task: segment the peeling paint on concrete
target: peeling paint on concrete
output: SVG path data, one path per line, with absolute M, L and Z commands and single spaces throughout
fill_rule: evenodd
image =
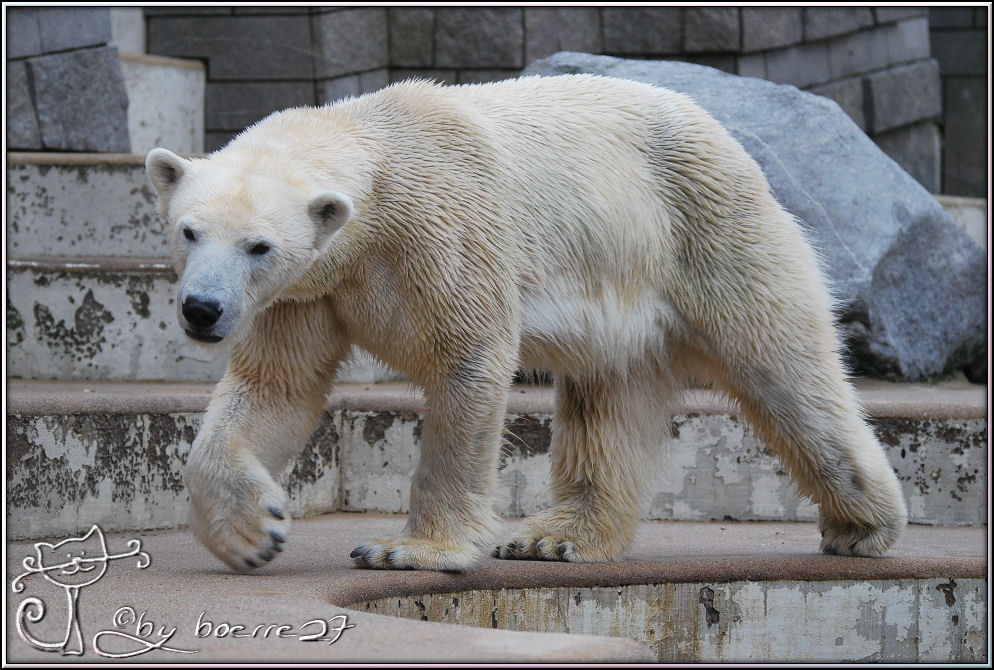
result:
M 348 412 L 343 415 L 341 440 L 342 458 L 342 511 L 407 512 L 410 504 L 410 480 L 419 460 L 421 433 L 423 426 L 422 419 L 413 412 Z
M 10 257 L 48 256 L 169 257 L 165 220 L 156 213 L 154 193 L 147 182 L 142 164 L 99 163 L 68 165 L 43 165 L 9 162 L 7 168 L 7 218 L 10 223 L 7 232 L 7 252 Z
M 124 261 L 117 268 L 82 258 L 77 262 L 9 262 L 7 272 L 9 290 L 7 295 L 8 377 L 47 379 L 142 380 L 200 382 L 220 380 L 226 366 L 226 355 L 212 353 L 188 339 L 176 323 L 176 278 L 168 263 Z M 396 381 L 397 373 L 375 362 L 369 355 L 356 351 L 338 375 L 338 381 Z
M 57 416 L 31 416 L 9 413 L 6 428 L 7 458 L 7 533 L 9 539 L 48 537 L 79 532 L 96 522 L 106 531 L 164 528 L 186 524 L 189 501 L 182 475 L 185 461 L 201 423 L 200 413 L 144 414 L 88 414 Z M 340 416 L 326 414 L 305 449 L 282 479 L 291 496 L 291 515 L 302 516 L 332 512 L 339 508 L 338 436 L 340 432 Z
M 212 381 L 220 379 L 226 364 L 225 356 L 214 357 L 188 339 L 175 322 L 175 277 L 171 270 L 163 269 L 150 271 L 141 269 L 100 272 L 77 272 L 70 269 L 21 267 L 8 265 L 8 310 L 31 316 L 21 327 L 23 339 L 8 350 L 8 375 L 12 377 L 43 379 L 156 380 Z M 163 319 L 168 320 L 166 329 L 159 328 Z
M 99 505 L 125 500 L 132 507 L 116 505 L 114 527 L 122 530 L 168 526 L 183 522 L 185 515 L 162 512 L 186 504 L 173 463 L 183 460 L 194 437 L 200 415 L 137 415 L 96 415 L 90 419 L 68 416 L 11 418 L 8 422 L 8 477 L 12 509 L 24 509 L 27 527 L 38 528 L 50 521 L 60 530 L 71 526 L 80 509 L 68 507 L 83 499 L 96 506 L 102 480 L 111 483 L 111 497 Z M 779 464 L 733 415 L 676 416 L 681 435 L 666 447 L 669 455 L 646 518 L 681 520 L 814 520 L 815 506 L 800 502 Z M 296 515 L 334 511 L 406 513 L 410 507 L 410 481 L 419 460 L 424 419 L 415 412 L 341 410 L 326 414 L 303 454 L 285 475 Z M 957 450 L 964 452 L 963 468 L 986 464 L 986 420 L 929 420 L 903 423 L 902 430 L 921 432 L 896 436 L 896 443 L 888 448 L 911 504 L 911 522 L 953 525 L 984 525 L 986 521 L 986 468 L 978 468 L 974 478 L 964 482 L 947 454 Z M 512 414 L 507 417 L 508 434 L 502 447 L 494 507 L 502 517 L 530 516 L 551 505 L 549 442 L 552 416 L 545 414 Z M 926 490 L 914 489 L 913 473 L 924 467 L 943 471 Z M 896 458 L 894 451 L 913 441 L 916 445 L 915 460 Z M 96 454 L 114 454 L 103 475 L 97 477 Z M 52 497 L 33 503 L 39 477 Z M 949 505 L 948 486 L 955 486 L 965 503 Z M 150 506 L 161 505 L 159 512 L 133 508 L 145 499 Z M 951 436 L 958 441 L 952 444 L 940 441 Z M 26 537 L 35 531 L 23 529 Z
M 957 588 L 971 599 L 970 609 L 959 611 L 955 623 L 946 604 L 931 597 L 941 579 L 903 580 L 806 582 L 800 581 L 736 582 L 717 584 L 654 584 L 611 587 L 573 587 L 481 590 L 387 598 L 348 605 L 363 611 L 429 621 L 540 632 L 564 632 L 625 637 L 645 642 L 663 663 L 710 662 L 986 662 L 988 654 L 986 642 L 987 619 L 986 582 L 981 579 L 957 579 Z

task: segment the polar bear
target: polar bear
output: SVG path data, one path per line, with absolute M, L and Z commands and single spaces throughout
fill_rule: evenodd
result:
M 832 304 L 813 252 L 797 223 L 775 200 L 759 167 L 712 117 L 684 95 L 649 85 L 587 74 L 458 86 L 412 81 L 319 108 L 290 109 L 268 116 L 204 159 L 185 159 L 158 147 L 147 155 L 147 172 L 168 222 L 177 273 L 179 322 L 190 338 L 212 346 L 232 345 L 227 371 L 215 390 L 186 466 L 193 531 L 230 568 L 248 572 L 279 553 L 289 531 L 287 496 L 275 479 L 312 433 L 339 364 L 355 344 L 406 375 L 425 392 L 427 404 L 420 461 L 411 484 L 410 513 L 402 535 L 369 540 L 350 554 L 361 567 L 467 571 L 487 545 L 496 557 L 586 562 L 620 559 L 635 535 L 646 486 L 673 400 L 690 376 L 707 378 L 732 399 L 781 458 L 800 490 L 818 504 L 822 551 L 847 555 L 880 556 L 906 525 L 906 509 L 897 479 L 847 383 L 831 316 Z M 493 497 L 508 389 L 518 367 L 552 371 L 556 394 L 551 457 L 554 505 L 499 541 Z

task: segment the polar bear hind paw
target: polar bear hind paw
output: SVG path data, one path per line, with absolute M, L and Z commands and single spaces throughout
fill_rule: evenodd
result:
M 463 572 L 473 567 L 479 559 L 478 552 L 474 546 L 462 547 L 435 542 L 426 539 L 401 536 L 400 537 L 382 538 L 363 544 L 352 551 L 349 556 L 354 559 L 357 567 L 383 569 L 410 569 Z

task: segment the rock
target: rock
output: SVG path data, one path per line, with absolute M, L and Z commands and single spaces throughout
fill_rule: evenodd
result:
M 690 95 L 726 127 L 762 167 L 780 204 L 799 218 L 822 257 L 839 306 L 838 316 L 847 340 L 851 365 L 856 371 L 890 379 L 911 381 L 939 378 L 963 369 L 973 381 L 986 380 L 986 255 L 918 182 L 884 154 L 849 118 L 835 102 L 789 86 L 728 74 L 703 66 L 671 61 L 629 60 L 564 51 L 529 65 L 521 75 L 592 73 L 651 83 Z
M 8 149 L 21 150 L 31 150 L 40 148 L 41 143 L 37 121 L 31 99 L 26 70 L 25 61 L 8 61 L 6 65 L 6 89 L 7 97 L 6 136 Z
M 126 153 L 130 151 L 127 110 L 129 102 L 116 47 L 100 47 L 38 56 L 27 61 L 34 87 L 35 105 L 42 143 L 45 150 Z

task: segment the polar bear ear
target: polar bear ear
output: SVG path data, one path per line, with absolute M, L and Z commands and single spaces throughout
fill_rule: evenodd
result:
M 188 161 L 163 148 L 155 148 L 148 153 L 145 162 L 148 179 L 158 194 L 160 211 L 165 217 L 169 201 L 189 165 Z
M 354 216 L 354 207 L 352 201 L 347 195 L 333 191 L 326 191 L 313 196 L 308 205 L 308 214 L 315 227 L 315 237 L 314 246 L 318 249 L 322 248 L 330 237 L 349 221 Z

